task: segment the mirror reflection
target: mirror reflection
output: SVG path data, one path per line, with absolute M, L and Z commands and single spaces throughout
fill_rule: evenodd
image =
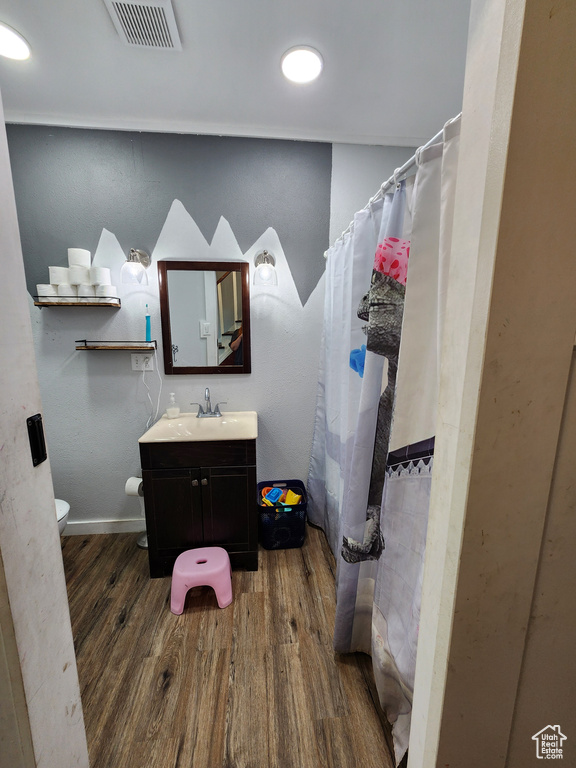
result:
M 246 262 L 194 262 L 158 261 L 165 373 L 169 374 L 186 373 L 250 373 L 249 319 L 249 268 Z

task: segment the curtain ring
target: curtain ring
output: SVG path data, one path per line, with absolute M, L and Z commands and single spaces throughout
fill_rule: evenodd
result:
M 400 168 L 396 168 L 393 173 L 393 177 L 395 188 L 399 188 L 400 187 L 400 183 L 398 177 L 398 175 L 401 169 Z

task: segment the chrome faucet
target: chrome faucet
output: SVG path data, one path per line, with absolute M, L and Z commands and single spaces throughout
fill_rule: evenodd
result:
M 225 404 L 226 401 L 216 404 L 214 411 L 211 404 L 210 393 L 208 386 L 205 390 L 205 405 L 203 409 L 202 404 L 198 403 L 191 403 L 191 405 L 198 405 L 198 409 L 197 418 L 216 417 L 221 417 L 222 415 L 220 411 L 220 404 Z

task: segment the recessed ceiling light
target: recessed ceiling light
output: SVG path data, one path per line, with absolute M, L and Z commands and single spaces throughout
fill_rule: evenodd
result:
M 23 37 L 14 29 L 0 21 L 0 55 L 13 59 L 22 60 L 29 58 L 30 54 L 30 47 Z
M 281 63 L 283 73 L 286 78 L 296 83 L 307 83 L 312 81 L 320 75 L 323 67 L 323 59 L 319 52 L 308 46 L 299 46 L 289 50 L 283 55 Z

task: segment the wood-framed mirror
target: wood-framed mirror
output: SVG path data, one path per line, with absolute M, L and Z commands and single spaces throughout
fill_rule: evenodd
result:
M 249 271 L 249 263 L 239 261 L 215 262 L 158 260 L 158 268 L 164 368 L 166 375 L 183 374 L 245 374 L 251 372 Z

